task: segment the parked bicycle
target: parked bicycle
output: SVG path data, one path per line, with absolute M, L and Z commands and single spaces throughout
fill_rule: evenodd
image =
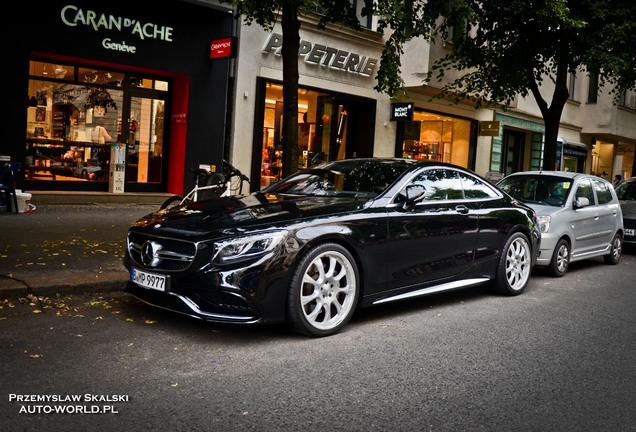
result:
M 194 174 L 195 186 L 189 193 L 184 196 L 178 195 L 171 196 L 161 205 L 160 209 L 164 209 L 185 204 L 215 197 L 222 197 L 234 195 L 241 195 L 243 191 L 243 182 L 249 183 L 250 179 L 224 159 L 222 173 L 214 172 L 199 168 L 189 170 Z

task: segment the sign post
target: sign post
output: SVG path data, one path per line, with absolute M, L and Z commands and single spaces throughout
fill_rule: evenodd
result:
M 109 193 L 124 193 L 126 160 L 126 144 L 115 142 L 111 144 L 111 154 L 109 168 Z

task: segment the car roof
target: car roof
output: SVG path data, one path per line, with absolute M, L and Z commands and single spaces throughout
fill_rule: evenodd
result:
M 568 178 L 573 180 L 580 177 L 590 177 L 601 180 L 607 182 L 607 180 L 592 174 L 575 172 L 565 171 L 556 171 L 542 170 L 540 171 L 528 171 L 516 172 L 508 175 L 506 178 L 517 176 L 554 176 L 559 177 Z
M 580 173 L 567 171 L 550 171 L 542 170 L 540 171 L 524 171 L 512 173 L 507 177 L 514 176 L 525 176 L 529 175 L 538 176 L 556 176 L 570 178 L 572 179 L 578 176 L 587 175 L 587 174 Z
M 455 164 L 439 161 L 404 158 L 396 157 L 385 157 L 381 156 L 379 157 L 370 157 L 356 158 L 342 159 L 325 162 L 318 165 L 324 165 L 355 162 L 355 163 L 372 162 L 387 162 L 406 163 L 416 167 L 429 166 L 454 168 L 478 175 L 471 170 Z

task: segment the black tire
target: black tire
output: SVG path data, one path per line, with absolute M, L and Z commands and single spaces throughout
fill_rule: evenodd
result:
M 511 235 L 506 242 L 501 255 L 497 270 L 495 285 L 498 292 L 507 295 L 517 295 L 522 293 L 527 287 L 532 269 L 531 246 L 526 236 L 520 232 L 516 232 Z
M 292 274 L 291 283 L 288 294 L 287 313 L 287 324 L 293 330 L 299 333 L 315 337 L 322 337 L 332 335 L 339 331 L 348 323 L 356 308 L 360 291 L 358 270 L 354 258 L 344 247 L 334 243 L 327 243 L 314 247 L 301 258 Z
M 622 254 L 622 250 L 623 240 L 621 235 L 618 232 L 614 237 L 611 243 L 610 252 L 609 254 L 604 256 L 604 260 L 606 264 L 615 265 L 619 263 Z
M 552 276 L 557 277 L 561 277 L 566 274 L 569 266 L 570 256 L 570 246 L 568 241 L 564 239 L 560 239 L 557 243 L 553 252 L 551 260 L 548 266 L 548 271 Z
M 180 196 L 175 195 L 170 197 L 161 205 L 160 209 L 162 210 L 167 209 L 173 207 L 177 205 L 181 202 L 183 198 Z

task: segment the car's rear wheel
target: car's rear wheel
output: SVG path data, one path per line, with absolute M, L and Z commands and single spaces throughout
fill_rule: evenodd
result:
M 496 287 L 500 293 L 508 295 L 517 295 L 523 292 L 527 286 L 529 281 L 532 266 L 531 253 L 531 247 L 527 237 L 523 234 L 519 232 L 512 234 L 506 242 L 499 261 L 496 278 Z
M 344 247 L 334 243 L 325 243 L 314 248 L 304 255 L 296 267 L 292 276 L 288 299 L 288 324 L 295 331 L 312 336 L 326 336 L 334 334 L 341 330 L 348 322 L 353 314 L 357 303 L 359 292 L 359 279 L 357 267 L 354 259 Z
M 604 258 L 605 263 L 612 265 L 616 265 L 619 261 L 622 253 L 622 243 L 623 243 L 621 235 L 618 232 L 614 237 L 611 244 L 610 251 L 609 255 L 605 255 Z
M 553 276 L 558 277 L 564 276 L 568 269 L 570 257 L 570 252 L 569 243 L 564 239 L 560 239 L 557 243 L 552 256 L 548 269 L 549 273 Z

